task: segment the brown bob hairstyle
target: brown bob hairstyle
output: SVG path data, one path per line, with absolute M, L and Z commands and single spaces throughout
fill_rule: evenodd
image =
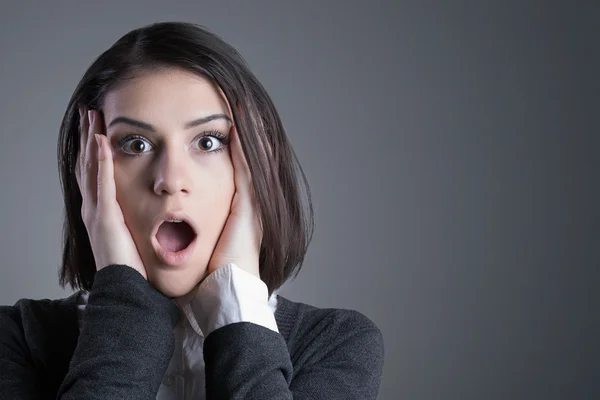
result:
M 82 198 L 75 176 L 75 166 L 79 150 L 79 107 L 84 106 L 102 111 L 105 95 L 123 83 L 149 70 L 166 68 L 178 68 L 201 75 L 219 86 L 230 105 L 245 156 L 251 172 L 259 216 L 263 227 L 263 239 L 259 259 L 261 279 L 267 284 L 270 294 L 299 272 L 314 230 L 314 217 L 309 184 L 288 139 L 273 103 L 263 86 L 253 74 L 240 54 L 216 35 L 195 24 L 180 22 L 160 22 L 128 32 L 97 58 L 85 73 L 72 95 L 61 124 L 58 145 L 58 159 L 60 180 L 65 202 L 63 233 L 63 252 L 59 283 L 64 287 L 68 284 L 74 289 L 90 290 L 95 276 L 96 267 L 87 231 L 81 216 Z M 270 157 L 261 157 L 265 149 L 269 149 Z

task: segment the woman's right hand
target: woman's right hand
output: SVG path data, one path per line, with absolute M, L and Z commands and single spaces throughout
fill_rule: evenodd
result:
M 112 264 L 123 264 L 134 268 L 147 280 L 147 274 L 136 246 L 129 230 L 126 225 L 121 208 L 116 199 L 116 187 L 114 179 L 114 169 L 112 152 L 110 143 L 102 131 L 102 116 L 98 111 L 80 107 L 80 150 L 76 165 L 76 178 L 83 199 L 82 210 L 82 217 L 87 230 L 96 265 L 97 270 Z

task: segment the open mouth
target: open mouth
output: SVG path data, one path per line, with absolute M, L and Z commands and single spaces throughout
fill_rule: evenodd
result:
M 178 222 L 164 221 L 159 227 L 156 236 L 156 240 L 163 249 L 170 252 L 178 252 L 187 248 L 195 238 L 196 234 L 190 225 L 184 221 Z

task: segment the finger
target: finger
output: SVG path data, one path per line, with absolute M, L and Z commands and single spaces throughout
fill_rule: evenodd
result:
M 84 171 L 84 181 L 86 200 L 91 205 L 97 205 L 97 144 L 95 139 L 94 141 L 94 134 L 98 133 L 98 113 L 94 110 L 88 110 L 88 119 L 89 123 L 87 133 L 86 153 Z
M 97 182 L 98 204 L 98 208 L 100 212 L 105 213 L 111 211 L 110 207 L 116 203 L 116 188 L 114 180 L 114 167 L 112 155 L 108 139 L 103 134 L 97 134 L 96 139 L 98 142 L 99 151 L 98 158 L 98 178 Z
M 83 197 L 84 188 L 82 182 L 82 173 L 84 162 L 85 153 L 87 138 L 88 123 L 87 116 L 87 107 L 83 106 L 78 108 L 79 114 L 79 143 L 78 154 L 75 167 L 76 178 L 79 189 Z
M 236 191 L 240 196 L 241 203 L 239 210 L 244 210 L 240 212 L 250 212 L 253 216 L 252 220 L 258 227 L 258 240 L 259 246 L 262 239 L 262 220 L 257 215 L 254 194 L 252 188 L 252 180 L 249 166 L 242 149 L 240 139 L 236 128 L 232 127 L 230 135 L 231 135 L 231 148 L 232 162 L 234 166 L 234 178 Z
M 251 176 L 249 167 L 242 148 L 237 130 L 234 125 L 231 129 L 231 154 L 234 171 L 234 177 L 237 190 L 241 189 L 246 193 L 248 193 L 251 183 Z

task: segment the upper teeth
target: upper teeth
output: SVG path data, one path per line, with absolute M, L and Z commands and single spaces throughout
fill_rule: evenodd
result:
M 174 219 L 172 220 L 166 220 L 166 222 L 184 222 L 181 220 Z

